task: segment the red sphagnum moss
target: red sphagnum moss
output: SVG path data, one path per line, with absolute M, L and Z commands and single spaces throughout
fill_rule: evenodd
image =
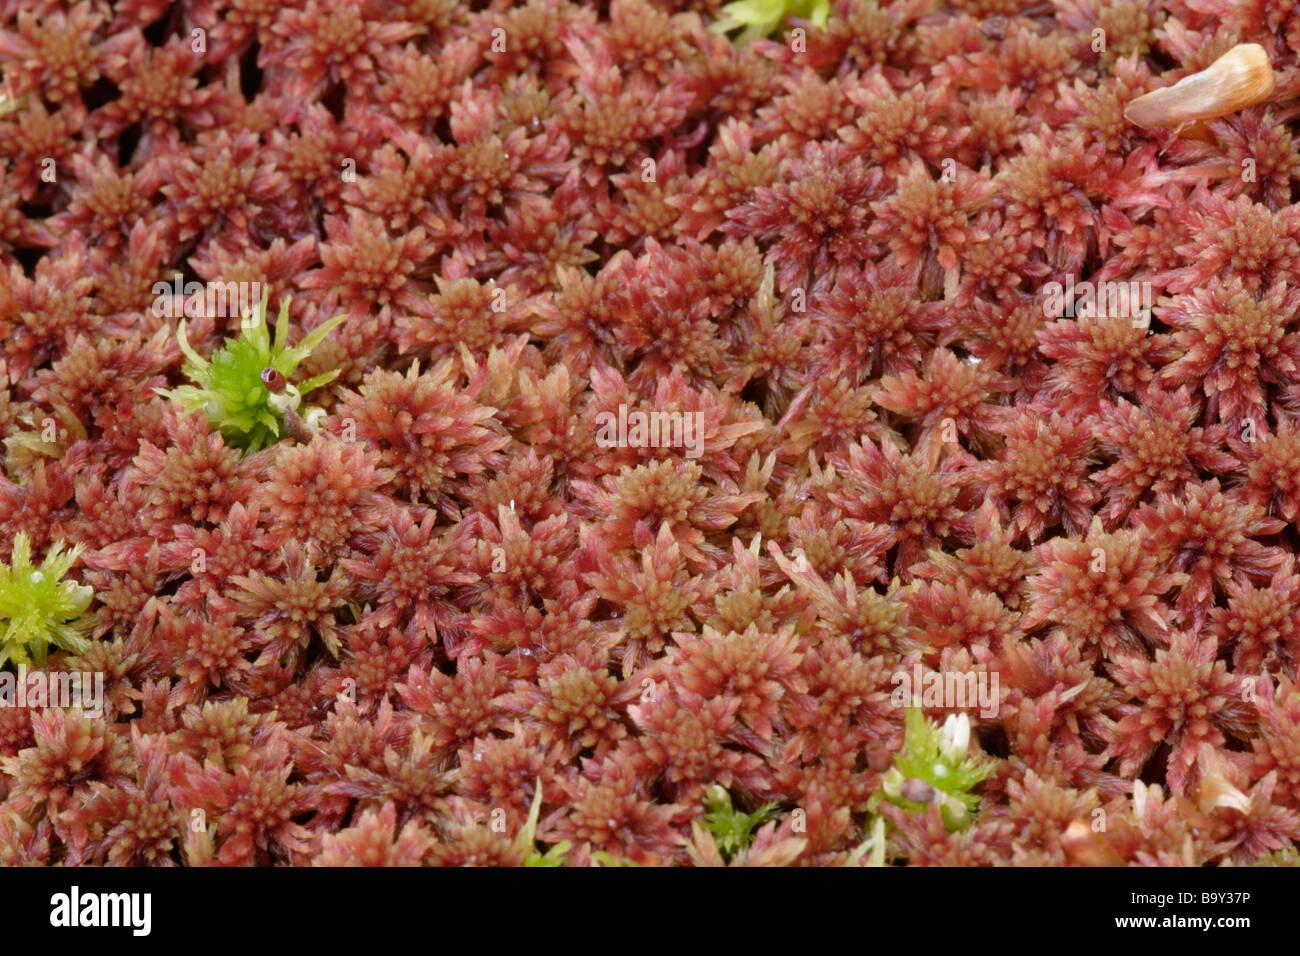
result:
M 0 865 L 473 865 L 1246 864 L 1300 839 L 1300 24 L 1294 4 L 1189 0 L 1041 5 L 925 0 L 832 0 L 825 27 L 793 17 L 752 43 L 716 35 L 717 1 L 185 0 L 174 4 L 86 1 L 0 4 L 0 617 L 6 657 L 38 624 L 4 603 L 13 546 L 77 548 L 69 580 L 92 590 L 81 653 L 54 647 L 45 669 L 104 674 L 103 706 L 0 707 Z M 293 381 L 269 366 L 250 402 L 280 420 L 279 441 L 251 454 L 232 444 L 215 401 L 183 408 L 168 395 L 194 369 L 176 334 L 219 375 L 263 294 L 291 317 L 280 351 L 342 314 Z M 1130 101 L 1207 66 L 1236 42 L 1261 44 L 1277 80 L 1270 100 L 1186 129 L 1141 129 L 1124 119 Z M 904 680 L 982 688 L 977 701 L 913 691 L 953 754 L 999 758 L 955 827 L 952 796 L 890 770 L 904 743 Z M 295 385 L 324 374 L 306 406 Z

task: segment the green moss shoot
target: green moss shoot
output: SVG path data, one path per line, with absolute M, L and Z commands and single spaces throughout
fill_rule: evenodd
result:
M 266 297 L 244 319 L 239 337 L 228 341 L 207 361 L 189 345 L 183 319 L 177 327 L 177 340 L 186 360 L 182 372 L 194 383 L 159 393 L 179 402 L 187 412 L 203 411 L 229 444 L 252 452 L 276 443 L 285 431 L 282 407 L 295 405 L 301 397 L 333 380 L 339 374 L 336 369 L 295 384 L 291 379 L 301 363 L 347 318 L 343 315 L 333 317 L 304 336 L 296 346 L 288 347 L 289 301 L 282 299 L 273 338 L 266 322 Z M 274 393 L 267 385 L 262 373 L 272 369 L 285 383 L 281 394 Z
M 755 830 L 777 811 L 777 803 L 767 803 L 748 813 L 734 808 L 730 794 L 722 787 L 715 784 L 708 788 L 705 795 L 705 812 L 703 822 L 721 853 L 728 859 L 749 846 L 752 841 Z
M 519 846 L 525 854 L 524 867 L 536 867 L 551 868 L 563 866 L 571 844 L 566 840 L 551 846 L 544 854 L 538 850 L 536 844 L 536 831 L 540 817 L 540 811 L 542 804 L 542 788 L 540 778 L 536 783 L 534 796 L 527 819 L 517 838 Z
M 85 632 L 90 622 L 82 618 L 93 599 L 93 588 L 63 579 L 82 551 L 80 544 L 66 551 L 61 541 L 53 544 L 39 568 L 32 564 L 30 541 L 26 533 L 19 533 L 14 539 L 10 564 L 0 563 L 0 666 L 8 662 L 43 666 L 51 644 L 75 654 L 84 654 L 90 645 Z
M 946 828 L 951 831 L 962 829 L 970 824 L 981 799 L 972 790 L 987 777 L 996 765 L 995 760 L 969 755 L 970 722 L 966 714 L 950 715 L 942 728 L 926 718 L 920 708 L 907 708 L 905 716 L 905 737 L 903 748 L 896 754 L 894 765 L 885 775 L 879 797 L 910 811 L 921 811 L 931 804 L 939 805 Z
M 779 28 L 788 16 L 795 16 L 807 20 L 816 28 L 824 28 L 829 18 L 830 8 L 829 0 L 739 0 L 721 7 L 723 18 L 710 26 L 710 31 L 716 33 L 730 33 L 740 28 L 742 32 L 734 40 L 739 46 L 770 35 Z

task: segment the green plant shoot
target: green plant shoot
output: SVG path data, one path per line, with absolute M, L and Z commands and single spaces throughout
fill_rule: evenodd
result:
M 0 563 L 0 665 L 9 663 L 44 665 L 49 646 L 53 645 L 76 654 L 84 654 L 90 645 L 85 633 L 89 621 L 81 619 L 93 599 L 93 588 L 63 579 L 82 551 L 81 544 L 65 551 L 61 541 L 54 544 L 39 567 L 32 565 L 30 539 L 21 531 L 14 539 L 10 564 Z
M 566 840 L 552 846 L 543 854 L 536 849 L 536 829 L 539 821 L 542 802 L 542 787 L 539 779 L 535 787 L 535 792 L 528 817 L 517 838 L 518 844 L 526 855 L 524 867 L 560 867 L 564 865 L 566 854 L 572 845 Z
M 716 33 L 729 33 L 739 28 L 744 28 L 735 41 L 739 46 L 770 35 L 781 26 L 787 16 L 796 16 L 807 20 L 819 28 L 824 28 L 829 18 L 830 8 L 829 0 L 739 0 L 721 7 L 723 18 L 710 26 L 710 31 Z
M 734 808 L 730 794 L 721 786 L 714 784 L 706 789 L 704 823 L 720 852 L 729 860 L 736 852 L 748 847 L 752 841 L 754 832 L 761 824 L 773 816 L 779 806 L 775 803 L 766 803 L 749 814 Z
M 253 452 L 277 442 L 285 430 L 285 413 L 295 413 L 302 397 L 337 377 L 337 368 L 295 384 L 290 381 L 299 366 L 346 318 L 345 314 L 331 318 L 304 336 L 296 346 L 288 347 L 289 301 L 282 299 L 273 338 L 266 322 L 266 297 L 244 317 L 239 337 L 228 341 L 207 361 L 188 344 L 184 319 L 177 326 L 177 340 L 186 360 L 182 371 L 194 384 L 158 392 L 179 402 L 187 412 L 203 411 L 229 444 Z
M 966 714 L 950 715 L 941 728 L 926 718 L 920 708 L 907 708 L 905 716 L 905 738 L 903 747 L 895 757 L 895 764 L 885 775 L 880 793 L 886 800 L 909 811 L 921 811 L 931 804 L 939 805 L 946 829 L 953 831 L 970 825 L 980 797 L 970 791 L 986 778 L 995 766 L 995 760 L 969 755 L 970 721 Z

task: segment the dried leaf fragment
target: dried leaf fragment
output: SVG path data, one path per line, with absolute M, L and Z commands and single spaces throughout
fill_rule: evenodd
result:
M 1238 44 L 1204 70 L 1183 78 L 1172 86 L 1149 93 L 1135 99 L 1126 106 L 1125 115 L 1129 121 L 1143 128 L 1169 127 L 1180 128 L 1189 124 L 1228 115 L 1268 99 L 1275 89 L 1275 78 L 1267 54 L 1259 44 Z

